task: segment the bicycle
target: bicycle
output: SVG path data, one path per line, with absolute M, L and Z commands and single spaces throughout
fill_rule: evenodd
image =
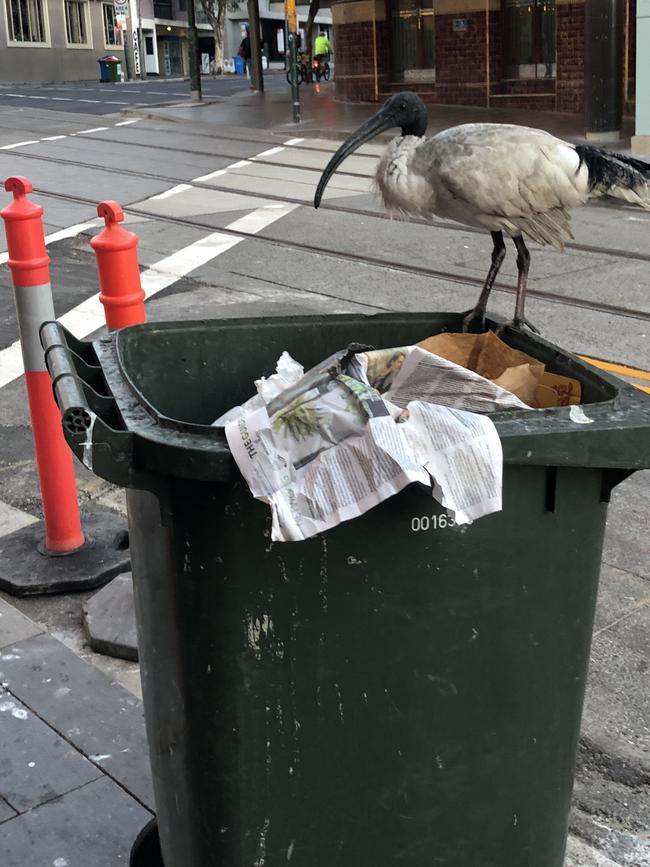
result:
M 298 85 L 308 81 L 308 69 L 307 62 L 308 60 L 307 55 L 303 52 L 299 52 L 296 64 L 297 78 Z M 286 73 L 287 82 L 292 86 L 292 69 L 290 65 Z
M 312 65 L 312 70 L 317 82 L 320 82 L 322 77 L 325 81 L 329 81 L 331 72 L 329 63 L 326 59 L 321 61 L 319 58 L 314 58 Z

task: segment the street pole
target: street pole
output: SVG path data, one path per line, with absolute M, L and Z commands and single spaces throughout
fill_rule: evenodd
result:
M 145 57 L 145 53 L 143 41 L 142 14 L 141 11 L 141 0 L 138 0 L 137 5 L 138 18 L 137 31 L 138 52 L 139 62 L 139 72 L 141 80 L 146 80 Z
M 122 37 L 124 50 L 126 71 L 126 79 L 129 81 L 134 80 L 135 76 L 134 69 L 133 46 L 132 44 L 130 27 L 126 22 L 122 30 Z
M 264 90 L 264 85 L 261 56 L 260 25 L 259 9 L 258 0 L 248 0 L 248 11 L 250 26 L 249 32 L 251 52 L 251 82 L 254 90 L 261 92 Z
M 292 95 L 292 106 L 293 120 L 296 124 L 300 122 L 300 99 L 299 84 L 298 57 L 298 24 L 295 0 L 285 0 L 285 16 L 287 20 L 290 63 L 290 75 Z
M 298 68 L 297 41 L 297 34 L 290 31 L 288 39 L 289 43 L 291 78 L 292 104 L 293 122 L 300 123 L 300 98 L 298 77 L 299 73 Z
M 201 86 L 201 77 L 199 61 L 198 42 L 198 35 L 196 26 L 195 9 L 194 0 L 188 0 L 187 6 L 188 24 L 188 40 L 191 98 L 193 102 L 199 102 L 202 100 Z

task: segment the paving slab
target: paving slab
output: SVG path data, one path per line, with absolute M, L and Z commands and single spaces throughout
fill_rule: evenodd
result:
M 603 558 L 608 564 L 650 580 L 650 470 L 636 473 L 614 489 L 608 514 Z M 650 367 L 650 352 L 646 351 L 639 361 L 639 366 Z M 650 593 L 650 582 L 646 591 Z
M 16 608 L 4 599 L 0 598 L 0 649 L 8 647 L 17 642 L 45 632 L 44 628 L 27 617 Z
M 0 850 L 2 854 L 2 867 L 115 867 L 128 864 L 131 845 L 142 827 L 152 815 L 110 779 L 102 778 L 0 825 Z
M 0 823 L 4 822 L 9 819 L 14 818 L 18 813 L 0 796 Z
M 108 585 L 89 598 L 82 607 L 85 626 L 91 646 L 94 650 L 105 655 L 133 661 L 138 661 L 137 633 L 135 617 L 132 574 L 127 572 L 119 575 L 110 581 Z
M 567 844 L 567 849 L 564 867 L 621 867 L 623 866 L 613 861 L 584 842 L 577 837 L 570 835 Z
M 602 750 L 616 757 L 634 764 L 650 775 L 650 694 L 647 689 L 649 664 L 648 653 L 648 636 L 650 632 L 650 596 L 648 592 L 648 581 L 605 565 L 602 571 L 598 623 L 592 643 L 588 684 L 584 707 L 582 732 Z
M 153 796 L 142 705 L 131 693 L 111 680 L 96 668 L 80 659 L 75 653 L 50 636 L 41 635 L 17 643 L 7 652 L 0 654 L 0 680 L 7 684 L 6 688 L 36 714 L 46 720 L 52 728 L 145 804 L 153 805 Z
M 40 718 L 8 692 L 0 689 L 0 724 L 2 728 L 2 738 L 0 742 L 0 794 L 17 812 L 21 813 L 60 796 L 102 776 L 102 771 L 62 738 Z
M 23 511 L 24 510 L 17 509 L 6 503 L 0 501 L 0 536 L 6 535 L 38 521 L 38 518 Z

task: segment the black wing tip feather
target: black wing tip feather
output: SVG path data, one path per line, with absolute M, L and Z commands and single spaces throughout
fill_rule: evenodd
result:
M 631 189 L 636 189 L 644 183 L 646 179 L 650 179 L 650 164 L 642 160 L 626 155 L 589 145 L 575 145 L 579 158 L 579 163 L 577 171 L 579 171 L 583 164 L 587 166 L 590 191 L 596 189 L 606 190 L 616 186 Z

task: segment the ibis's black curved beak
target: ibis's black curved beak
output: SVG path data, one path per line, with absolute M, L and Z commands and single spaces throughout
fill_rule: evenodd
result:
M 363 144 L 380 133 L 400 124 L 392 112 L 383 107 L 372 117 L 357 129 L 341 146 L 332 157 L 324 170 L 317 187 L 314 199 L 314 207 L 319 208 L 325 188 L 331 176 L 337 168 L 346 158 Z

